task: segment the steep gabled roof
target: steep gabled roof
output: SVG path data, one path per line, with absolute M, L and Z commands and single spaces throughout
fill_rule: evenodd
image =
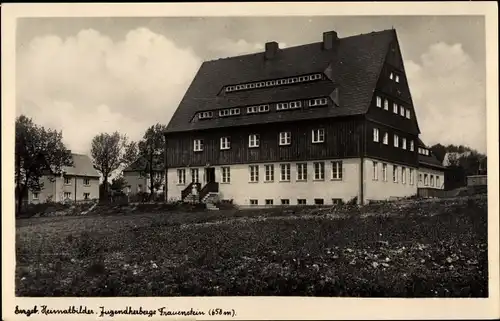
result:
M 277 122 L 365 114 L 368 108 L 391 41 L 397 37 L 394 29 L 365 34 L 338 39 L 333 49 L 323 50 L 323 41 L 279 50 L 273 59 L 266 61 L 264 52 L 204 62 L 172 117 L 167 127 L 167 132 L 175 132 Z M 270 103 L 286 100 L 294 100 L 330 96 L 336 87 L 339 91 L 339 107 L 321 108 L 274 113 L 243 115 L 193 122 L 191 120 L 197 112 L 202 111 Z M 224 86 L 229 85 L 289 77 L 321 72 L 331 75 L 332 81 L 326 80 L 318 84 L 296 84 L 288 86 L 237 92 L 226 95 L 219 95 Z
M 432 152 L 423 142 L 419 137 L 418 140 L 417 147 L 420 147 L 425 148 L 429 150 L 429 155 L 423 155 L 419 153 L 418 152 L 418 157 L 419 165 L 423 167 L 428 167 L 440 169 L 444 169 L 445 168 L 442 163 L 438 160 Z
M 77 176 L 96 177 L 100 177 L 100 175 L 94 167 L 91 159 L 89 156 L 82 154 L 76 154 L 72 153 L 73 166 L 67 166 L 63 167 L 63 171 L 66 175 Z
M 144 157 L 141 157 L 124 169 L 123 172 L 144 172 L 148 170 L 149 166 L 149 164 Z M 154 168 L 153 166 L 154 171 L 162 171 L 164 168 L 164 164 L 163 160 L 159 159 L 155 159 L 153 162 L 154 164 Z

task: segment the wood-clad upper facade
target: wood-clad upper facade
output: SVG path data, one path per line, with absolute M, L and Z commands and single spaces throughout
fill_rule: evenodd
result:
M 336 32 L 324 32 L 322 42 L 283 49 L 279 49 L 276 43 L 267 43 L 265 52 L 204 62 L 167 127 L 166 138 L 167 149 L 166 164 L 168 168 L 191 166 L 209 166 L 252 163 L 369 157 L 415 167 L 419 165 L 418 145 L 420 132 L 395 29 L 338 39 Z

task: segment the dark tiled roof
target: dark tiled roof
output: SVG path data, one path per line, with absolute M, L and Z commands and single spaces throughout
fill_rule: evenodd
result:
M 94 167 L 91 159 L 89 156 L 82 154 L 71 154 L 73 161 L 73 166 L 63 166 L 64 175 L 73 176 L 98 177 L 100 177 L 100 175 Z
M 418 157 L 419 165 L 423 167 L 428 167 L 442 169 L 446 168 L 442 165 L 442 164 L 435 156 L 429 148 L 423 142 L 419 137 L 418 140 L 417 147 L 421 147 L 425 148 L 429 150 L 430 155 L 424 155 L 418 154 Z
M 141 157 L 124 169 L 123 172 L 143 172 L 148 170 L 149 166 L 149 165 L 145 158 Z M 162 171 L 164 168 L 164 162 L 162 159 L 158 159 L 154 161 L 154 170 L 157 171 Z
M 390 44 L 396 37 L 396 30 L 387 30 L 338 39 L 335 49 L 323 51 L 323 43 L 319 42 L 279 50 L 272 60 L 264 60 L 264 52 L 210 61 L 203 63 L 168 125 L 167 132 L 174 132 L 285 121 L 354 115 L 366 113 Z M 272 112 L 264 114 L 244 115 L 191 122 L 195 113 L 200 111 L 277 102 L 284 100 L 304 99 L 331 95 L 335 87 L 339 88 L 339 107 L 311 109 L 307 111 L 287 112 Z M 333 82 L 323 81 L 319 83 L 301 84 L 264 89 L 258 89 L 219 95 L 224 86 L 262 80 L 275 79 L 325 71 L 330 68 Z

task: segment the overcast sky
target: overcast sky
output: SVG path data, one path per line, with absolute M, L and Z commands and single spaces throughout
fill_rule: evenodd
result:
M 486 152 L 485 33 L 484 18 L 469 16 L 452 17 L 436 16 L 414 17 L 379 16 L 375 17 L 342 17 L 191 18 L 19 18 L 17 27 L 16 56 L 17 115 L 25 114 L 41 125 L 62 130 L 65 143 L 74 152 L 89 153 L 91 137 L 101 132 L 120 131 L 136 141 L 141 138 L 146 128 L 158 122 L 166 125 L 198 69 L 202 61 L 263 50 L 266 41 L 279 41 L 282 47 L 321 41 L 323 31 L 335 30 L 342 37 L 395 27 L 398 35 L 423 140 L 427 144 L 465 144 L 482 152 Z

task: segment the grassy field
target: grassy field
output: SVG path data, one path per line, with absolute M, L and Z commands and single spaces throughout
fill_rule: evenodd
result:
M 18 220 L 16 228 L 16 296 L 166 296 L 243 295 L 393 297 L 487 297 L 487 211 L 486 196 L 433 201 L 412 200 L 357 207 L 275 209 L 255 210 L 231 210 L 204 212 L 164 212 L 145 207 L 132 210 L 118 209 L 108 210 L 106 215 L 94 215 L 103 212 L 98 207 L 93 215 L 68 217 L 44 217 Z

